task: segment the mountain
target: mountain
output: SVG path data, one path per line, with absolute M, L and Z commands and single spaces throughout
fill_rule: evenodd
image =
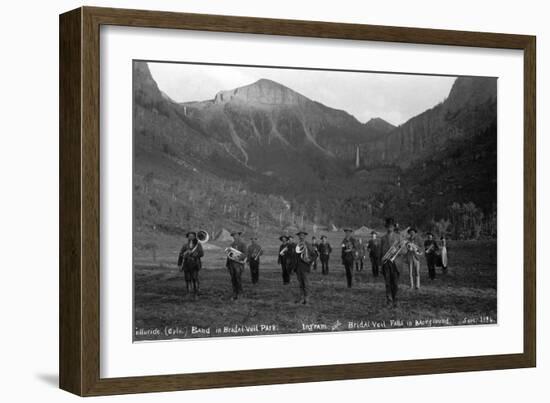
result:
M 397 127 L 390 123 L 379 117 L 375 117 L 377 118 L 372 118 L 364 124 L 365 129 L 369 132 L 373 133 L 372 137 L 376 136 L 379 137 L 392 131 Z
M 434 154 L 442 151 L 449 140 L 464 139 L 482 133 L 492 124 L 496 117 L 497 97 L 497 79 L 482 77 L 458 77 L 455 82 L 447 99 L 434 107 L 414 117 L 402 125 L 394 129 L 385 136 L 363 146 L 362 150 L 370 164 L 380 164 L 395 165 L 405 168 L 415 162 L 427 158 Z
M 209 100 L 194 102 L 176 103 L 159 89 L 145 62 L 134 62 L 134 209 L 137 222 L 153 226 L 186 228 L 204 225 L 246 226 L 252 223 L 275 226 L 296 224 L 297 217 L 309 223 L 348 225 L 363 223 L 378 226 L 385 215 L 393 215 L 403 222 L 412 222 L 420 226 L 434 218 L 446 217 L 448 206 L 454 202 L 472 202 L 491 214 L 496 194 L 496 79 L 461 77 L 456 80 L 446 100 L 397 127 L 377 117 L 363 124 L 347 112 L 326 106 L 274 81 L 263 79 L 242 87 L 220 91 Z M 360 167 L 356 167 L 356 152 L 359 147 Z
M 371 140 L 369 132 L 356 118 L 344 111 L 331 108 L 310 99 L 281 84 L 266 79 L 262 79 L 249 85 L 226 91 L 219 91 L 212 100 L 179 104 L 187 117 L 191 120 L 204 132 L 210 135 L 225 146 L 227 151 L 248 168 L 272 176 L 282 177 L 300 172 L 302 178 L 308 181 L 317 181 L 332 175 L 343 175 L 343 165 L 353 161 L 356 145 Z

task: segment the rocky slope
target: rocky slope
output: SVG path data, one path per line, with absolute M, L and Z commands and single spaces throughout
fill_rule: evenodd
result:
M 444 151 L 447 141 L 471 137 L 484 132 L 493 122 L 496 116 L 497 78 L 459 77 L 455 82 L 447 99 L 440 104 L 424 112 L 391 131 L 386 136 L 363 146 L 363 150 L 370 164 L 383 164 L 396 165 L 405 168 L 417 161 L 429 158 L 436 153 Z

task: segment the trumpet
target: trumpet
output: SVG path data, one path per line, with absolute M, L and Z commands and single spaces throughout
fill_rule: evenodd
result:
M 238 263 L 243 263 L 246 259 L 246 255 L 242 252 L 234 248 L 230 247 L 229 247 L 224 250 L 228 259 L 234 261 Z
M 433 243 L 429 246 L 429 247 L 425 249 L 425 253 L 428 254 L 429 254 L 433 251 L 435 247 Z

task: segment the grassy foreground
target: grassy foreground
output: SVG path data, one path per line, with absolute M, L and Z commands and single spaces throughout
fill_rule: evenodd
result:
M 423 259 L 421 270 L 421 289 L 417 291 L 409 290 L 408 270 L 401 266 L 399 304 L 397 308 L 386 307 L 383 277 L 373 278 L 369 261 L 363 272 L 355 273 L 353 289 L 346 288 L 344 271 L 336 252 L 331 259 L 331 270 L 328 276 L 321 275 L 320 268 L 309 275 L 311 294 L 309 304 L 305 306 L 294 302 L 298 293 L 296 277 L 292 278 L 290 285 L 283 286 L 280 270 L 274 259 L 267 257 L 260 267 L 260 282 L 256 286 L 251 284 L 248 266 L 243 274 L 244 293 L 241 299 L 232 302 L 229 273 L 219 263 L 207 265 L 200 272 L 202 294 L 195 300 L 192 295 L 186 295 L 183 276 L 174 265 L 160 264 L 136 264 L 134 275 L 135 320 L 134 341 L 179 338 L 271 334 L 344 330 L 486 324 L 497 323 L 496 268 L 496 241 L 465 242 L 452 242 L 449 246 L 449 271 L 444 276 L 438 268 L 436 281 L 430 281 L 427 276 L 427 268 Z

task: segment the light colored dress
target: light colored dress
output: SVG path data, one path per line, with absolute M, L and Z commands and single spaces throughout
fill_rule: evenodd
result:
M 440 251 L 442 267 L 445 269 L 448 267 L 448 259 L 447 254 L 446 241 L 444 240 L 442 245 L 440 249 Z

